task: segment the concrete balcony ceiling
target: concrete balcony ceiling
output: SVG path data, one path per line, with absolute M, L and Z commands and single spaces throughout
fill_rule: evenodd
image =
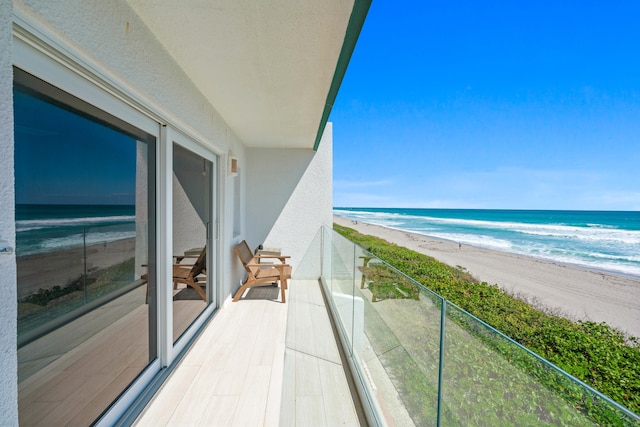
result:
M 155 35 L 159 41 L 244 143 L 251 147 L 285 147 L 314 148 L 322 132 L 344 72 L 364 20 L 370 1 L 346 0 L 281 0 L 267 1 L 243 0 L 127 0 L 130 5 Z M 358 19 L 351 19 L 354 9 Z

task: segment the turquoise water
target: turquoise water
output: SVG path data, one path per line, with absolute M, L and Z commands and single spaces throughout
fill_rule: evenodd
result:
M 436 209 L 363 208 L 335 208 L 333 213 L 350 219 L 423 234 L 464 244 L 530 256 L 552 261 L 573 264 L 593 269 L 640 277 L 640 212 L 616 211 L 579 211 Z
M 25 204 L 16 206 L 16 255 L 22 255 L 48 252 L 82 246 L 85 242 L 88 245 L 135 237 L 135 207 L 127 205 L 43 205 Z

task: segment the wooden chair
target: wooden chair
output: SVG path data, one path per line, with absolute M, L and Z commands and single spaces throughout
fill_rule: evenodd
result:
M 286 302 L 285 295 L 285 291 L 288 287 L 287 280 L 291 278 L 292 269 L 285 261 L 290 256 L 274 255 L 254 255 L 246 242 L 244 240 L 233 248 L 240 259 L 247 273 L 247 278 L 234 296 L 233 301 L 237 302 L 248 288 L 254 286 L 264 286 L 265 284 L 280 281 L 282 303 Z M 266 264 L 259 263 L 261 259 L 273 259 L 275 258 L 279 259 L 280 263 Z
M 199 282 L 203 275 L 206 275 L 206 248 L 203 248 L 201 252 L 197 257 L 186 255 L 173 256 L 176 261 L 173 265 L 172 278 L 175 290 L 177 288 L 177 284 L 181 283 L 193 288 L 206 303 L 206 293 L 202 286 L 205 283 Z M 196 258 L 196 260 L 194 264 L 183 263 L 183 259 Z M 148 274 L 144 274 L 140 277 L 144 282 L 148 281 Z M 148 303 L 148 286 L 147 289 L 147 295 L 145 303 Z
M 197 258 L 195 264 L 186 264 L 182 262 L 185 258 L 195 258 L 186 255 L 177 257 L 178 262 L 173 265 L 172 279 L 175 287 L 179 282 L 193 288 L 198 293 L 202 300 L 206 302 L 206 293 L 202 286 L 198 281 L 199 276 L 206 274 L 206 248 L 203 248 L 202 251 Z

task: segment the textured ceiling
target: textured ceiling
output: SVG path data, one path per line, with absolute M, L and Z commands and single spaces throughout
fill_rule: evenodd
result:
M 181 0 L 127 0 L 131 6 L 205 96 L 248 147 L 313 147 L 345 37 L 354 1 L 328 0 Z

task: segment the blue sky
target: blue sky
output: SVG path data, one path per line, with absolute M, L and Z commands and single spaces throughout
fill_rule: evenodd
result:
M 329 119 L 334 123 L 334 207 L 389 207 L 640 210 L 640 1 L 585 1 L 489 2 L 463 1 L 429 2 L 415 1 L 398 2 L 374 0 Z
M 130 205 L 135 203 L 136 145 L 134 138 L 18 90 L 14 90 L 15 136 L 15 172 L 16 204 L 91 204 Z

